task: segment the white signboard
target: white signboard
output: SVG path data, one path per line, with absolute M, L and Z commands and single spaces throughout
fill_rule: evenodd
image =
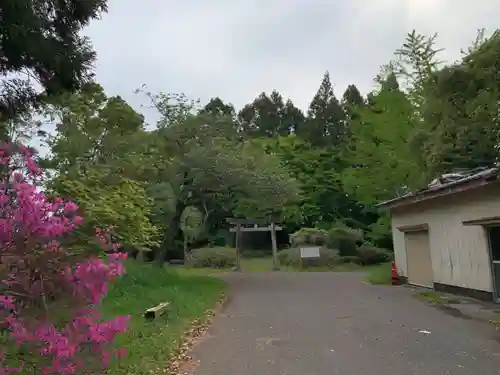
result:
M 300 256 L 302 259 L 307 258 L 319 258 L 320 256 L 320 247 L 301 247 L 300 250 Z

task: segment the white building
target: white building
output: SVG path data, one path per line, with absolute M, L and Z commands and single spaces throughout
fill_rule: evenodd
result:
M 381 203 L 380 208 L 389 210 L 392 218 L 392 228 L 396 266 L 400 275 L 408 283 L 447 292 L 467 295 L 486 300 L 500 301 L 500 170 L 493 168 L 449 183 L 439 184 L 419 192 Z

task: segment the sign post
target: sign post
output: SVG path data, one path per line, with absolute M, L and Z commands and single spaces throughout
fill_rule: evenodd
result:
M 316 260 L 320 259 L 320 247 L 316 246 L 310 246 L 308 247 L 301 247 L 300 250 L 300 258 L 301 268 L 304 268 L 304 262 L 309 262 L 312 260 Z
M 270 226 L 271 236 L 272 245 L 273 261 L 273 269 L 274 271 L 278 271 L 280 270 L 278 257 L 277 252 L 276 228 L 276 227 L 274 222 L 272 222 Z
M 237 224 L 236 225 L 235 243 L 236 257 L 236 265 L 234 269 L 234 271 L 241 271 L 240 258 L 240 248 L 239 250 L 240 244 L 240 237 L 241 231 L 240 233 L 241 227 L 239 223 Z

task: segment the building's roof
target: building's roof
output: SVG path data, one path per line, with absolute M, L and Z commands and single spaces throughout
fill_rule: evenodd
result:
M 383 202 L 377 205 L 378 208 L 387 209 L 411 204 L 463 191 L 472 189 L 489 184 L 497 180 L 500 175 L 500 168 L 477 168 L 473 170 L 461 171 L 443 175 L 433 180 L 426 188 L 413 193 L 409 193 L 399 197 Z

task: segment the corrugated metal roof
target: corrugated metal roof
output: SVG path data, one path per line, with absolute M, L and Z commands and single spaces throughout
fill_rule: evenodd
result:
M 470 181 L 484 179 L 493 176 L 498 175 L 500 172 L 499 168 L 488 168 L 483 167 L 479 168 L 476 168 L 472 170 L 467 170 L 459 171 L 443 175 L 431 181 L 427 188 L 422 189 L 414 193 L 409 193 L 378 204 L 377 207 L 387 206 L 398 201 L 427 194 L 427 193 L 434 192 L 455 187 Z

